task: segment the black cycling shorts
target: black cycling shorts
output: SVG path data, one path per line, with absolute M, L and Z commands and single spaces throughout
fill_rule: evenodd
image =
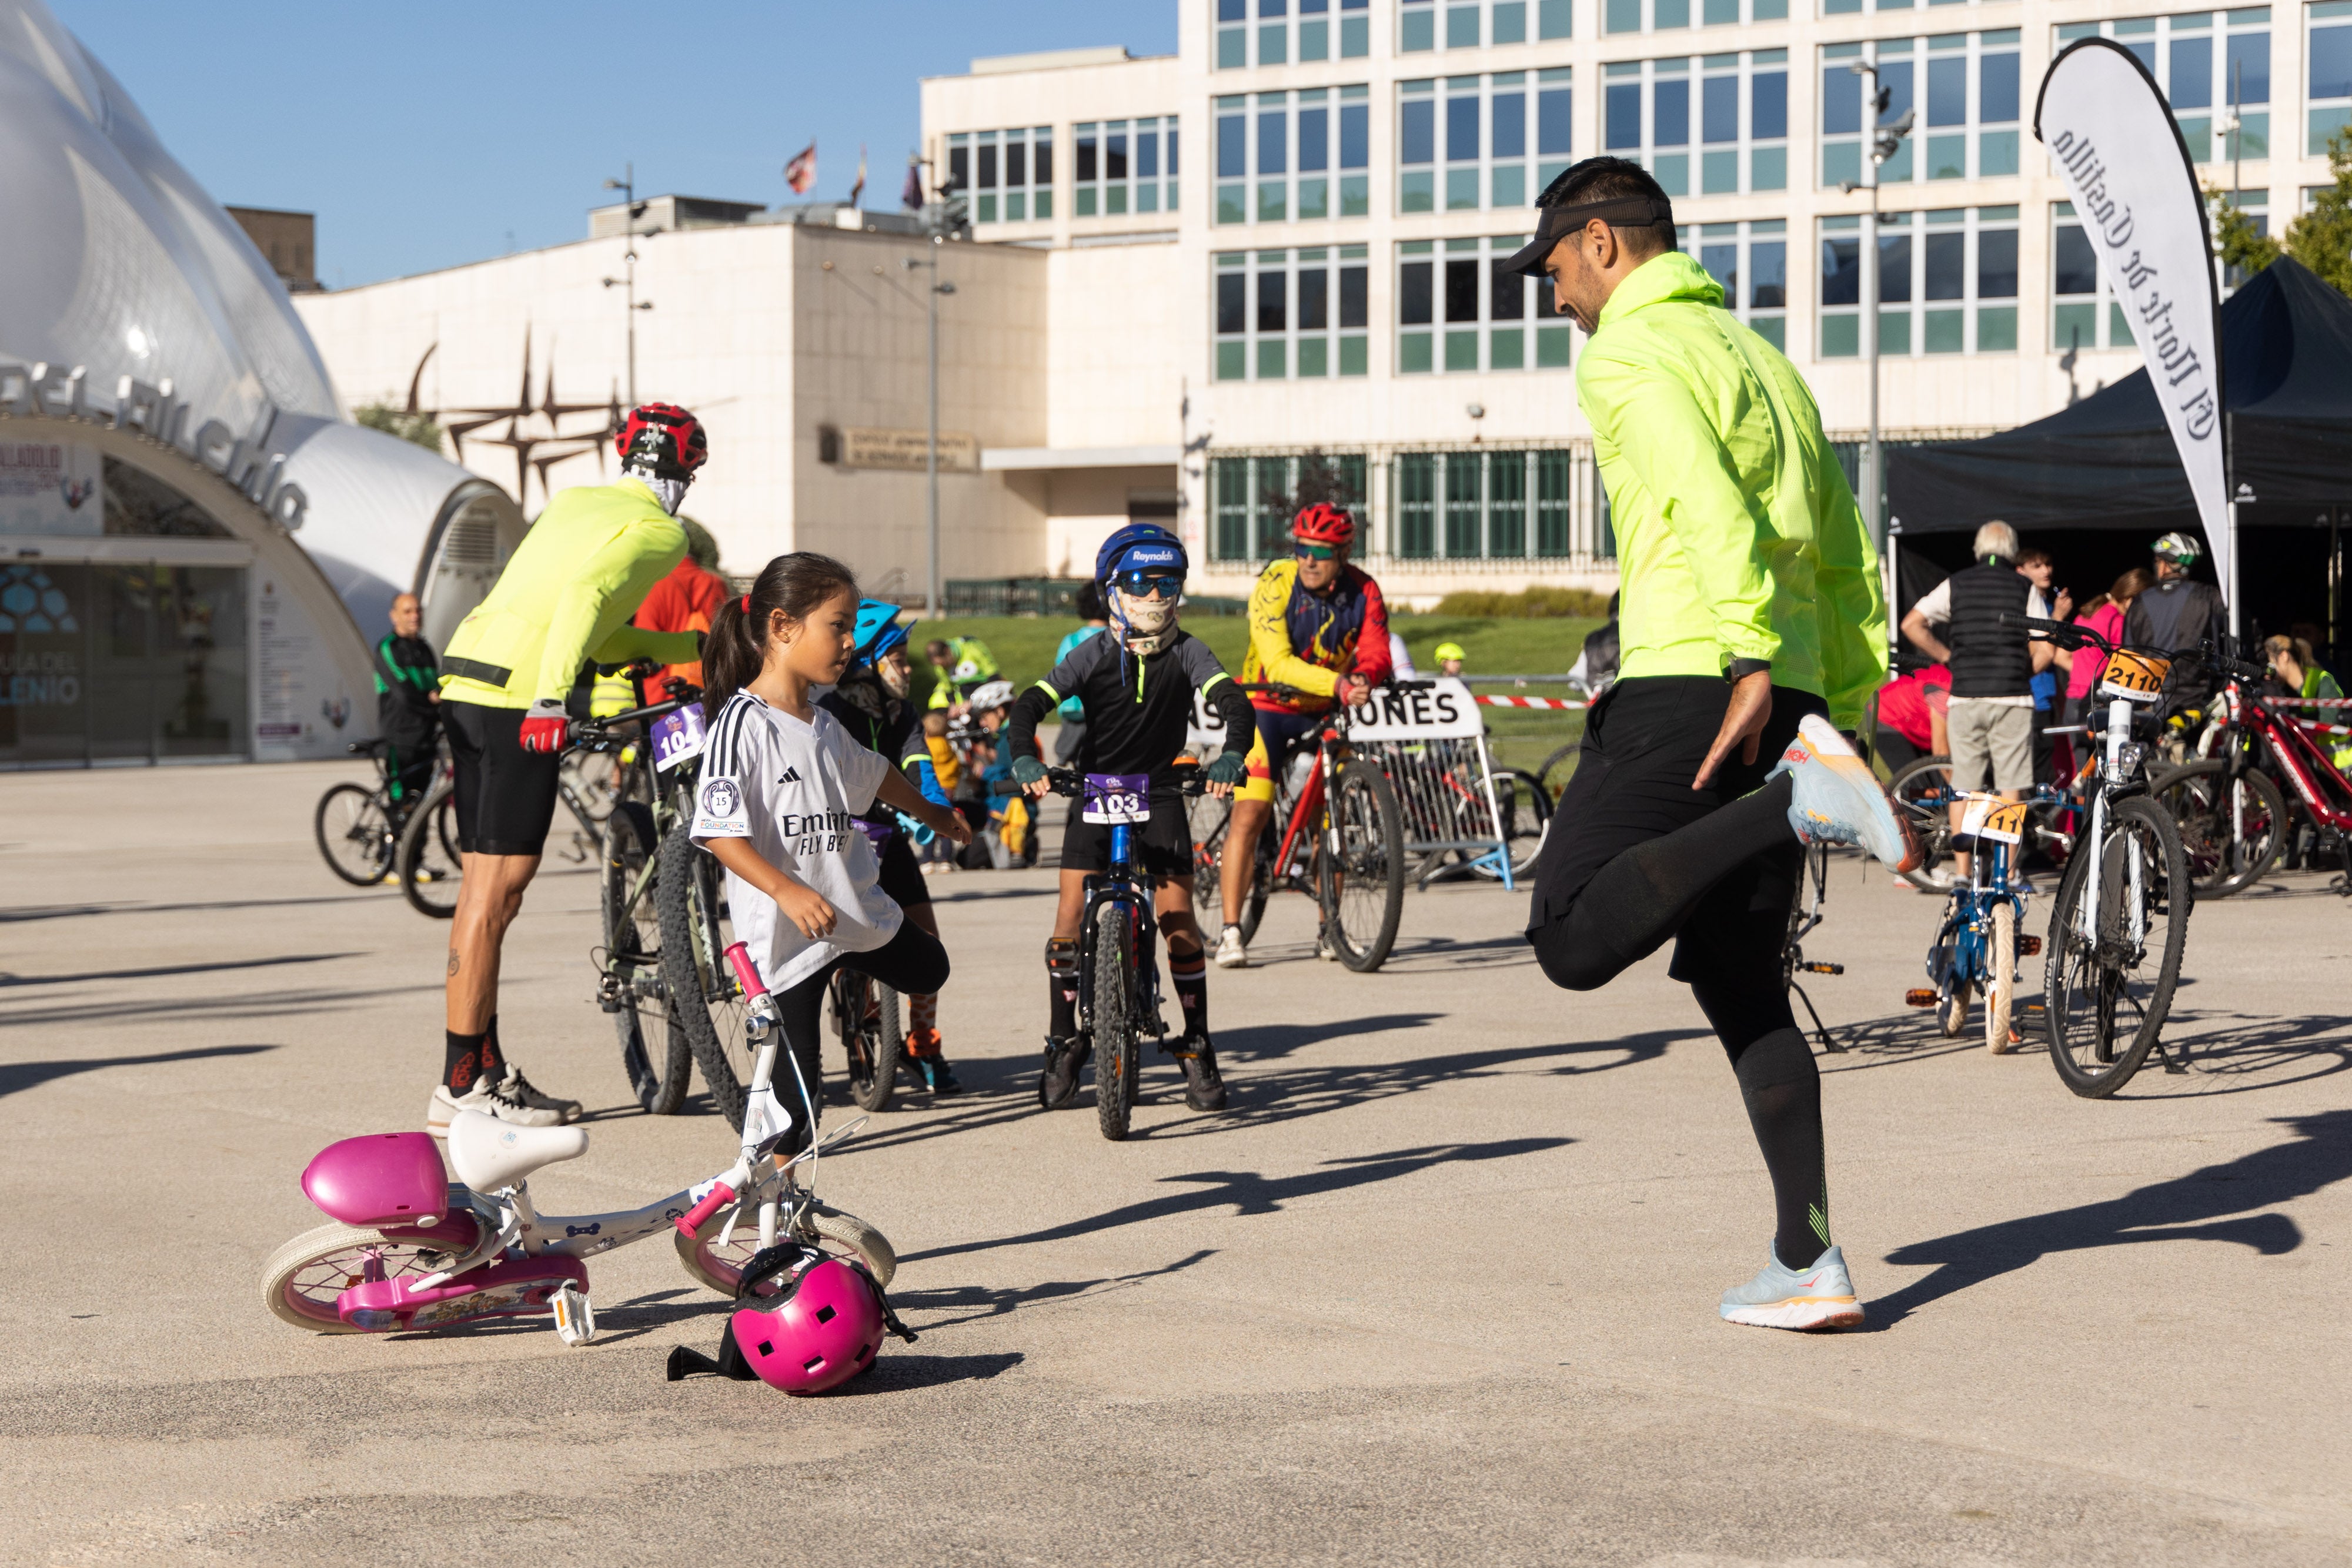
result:
M 1150 876 L 1190 878 L 1193 873 L 1194 852 L 1189 818 L 1181 795 L 1152 795 L 1150 816 L 1130 851 L 1136 864 Z M 1063 841 L 1060 865 L 1062 870 L 1101 873 L 1108 869 L 1112 826 L 1082 821 L 1077 801 L 1073 800 Z
M 455 764 L 455 796 L 461 852 L 536 857 L 541 853 L 556 810 L 561 754 L 527 753 L 520 744 L 520 731 L 527 711 L 447 701 L 440 708 Z
M 892 833 L 879 857 L 877 886 L 904 910 L 929 904 L 931 901 L 925 878 L 907 833 L 902 830 Z

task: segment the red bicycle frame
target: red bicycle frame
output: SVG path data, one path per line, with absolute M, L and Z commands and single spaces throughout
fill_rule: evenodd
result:
M 1296 801 L 1274 862 L 1277 880 L 1287 873 L 1295 849 L 1298 846 L 1302 833 L 1313 834 L 1327 791 L 1327 777 L 1331 769 L 1331 746 L 1340 738 L 1337 728 L 1326 726 L 1318 735 L 1317 762 Z
M 2317 824 L 2344 833 L 2352 832 L 2352 784 L 2311 737 L 2312 733 L 2336 728 L 2276 712 L 2276 706 L 2293 706 L 2303 699 L 2289 697 L 2272 698 L 2247 694 L 2235 680 L 2227 687 L 2233 717 L 2249 734 L 2258 735 L 2267 743 L 2272 758 Z

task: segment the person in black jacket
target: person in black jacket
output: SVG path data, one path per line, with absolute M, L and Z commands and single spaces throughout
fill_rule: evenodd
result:
M 1905 635 L 1937 663 L 1948 664 L 1952 677 L 1948 714 L 1954 789 L 1968 790 L 1993 789 L 2013 801 L 2033 785 L 2033 677 L 2053 663 L 2053 644 L 2030 637 L 2023 624 L 2033 586 L 2019 568 L 2020 544 L 2013 528 L 1996 519 L 1979 528 L 1971 550 L 1980 563 L 1959 570 L 1916 603 L 1901 622 Z M 1955 854 L 1956 875 L 1964 879 L 1970 873 L 1968 854 Z M 1957 803 L 1950 809 L 1957 831 L 1966 807 Z M 1944 625 L 1941 641 L 1930 627 L 1939 619 Z
M 415 594 L 404 592 L 394 597 L 389 613 L 391 632 L 380 640 L 373 652 L 374 683 L 379 699 L 379 728 L 386 745 L 385 766 L 390 795 L 396 807 L 404 808 L 422 797 L 429 787 L 436 758 L 439 727 L 439 668 L 436 652 L 421 635 L 421 603 Z

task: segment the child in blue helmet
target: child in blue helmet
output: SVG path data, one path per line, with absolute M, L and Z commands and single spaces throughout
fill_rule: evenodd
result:
M 1251 706 L 1207 647 L 1178 626 L 1178 608 L 1189 559 L 1178 536 L 1157 524 L 1131 523 L 1113 533 L 1097 556 L 1097 572 L 1109 622 L 1108 630 L 1071 649 L 1049 675 L 1020 695 L 1004 732 L 1015 780 L 1033 796 L 1050 787 L 1035 740 L 1036 724 L 1066 699 L 1080 702 L 1085 723 L 1075 762 L 1081 772 L 1149 776 L 1150 810 L 1137 845 L 1136 862 L 1154 881 L 1156 907 L 1185 1031 L 1172 1049 L 1185 1072 L 1187 1103 L 1198 1111 L 1222 1110 L 1226 1099 L 1207 1025 L 1204 944 L 1192 909 L 1193 847 L 1175 760 L 1184 748 L 1195 693 L 1216 704 L 1226 726 L 1224 750 L 1204 771 L 1212 793 L 1225 795 L 1244 777 L 1244 759 L 1255 735 Z M 1110 828 L 1084 821 L 1074 812 L 1063 840 L 1058 916 L 1046 953 L 1051 1021 L 1039 1093 L 1042 1105 L 1055 1110 L 1074 1101 L 1089 1049 L 1077 1034 L 1078 938 L 1086 876 L 1108 870 Z
M 921 723 L 922 713 L 911 696 L 913 671 L 898 605 L 868 599 L 861 601 L 856 616 L 854 658 L 836 687 L 817 700 L 860 743 L 903 769 L 928 800 L 945 809 L 950 803 L 935 773 Z M 859 821 L 877 844 L 880 887 L 919 928 L 938 936 L 937 920 L 906 820 L 878 800 Z M 904 1068 L 936 1096 L 960 1092 L 961 1085 L 942 1053 L 937 993 L 908 995 Z

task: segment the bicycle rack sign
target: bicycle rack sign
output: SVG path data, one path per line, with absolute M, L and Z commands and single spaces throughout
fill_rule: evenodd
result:
M 1499 827 L 1500 816 L 1479 706 L 1465 685 L 1456 678 L 1440 678 L 1423 687 L 1403 690 L 1383 689 L 1351 711 L 1348 742 L 1356 757 L 1375 762 L 1390 779 L 1402 809 L 1405 852 L 1428 859 L 1453 850 L 1470 854 L 1474 864 L 1492 869 L 1508 889 L 1514 886 L 1509 851 Z

